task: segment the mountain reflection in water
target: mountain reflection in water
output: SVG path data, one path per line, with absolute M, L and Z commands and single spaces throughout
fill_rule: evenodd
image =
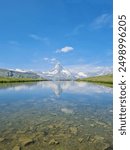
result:
M 54 92 L 56 96 L 60 96 L 61 94 L 65 92 L 74 93 L 86 94 L 86 95 L 94 93 L 111 93 L 112 95 L 113 89 L 111 88 L 99 85 L 97 85 L 90 83 L 83 82 L 67 81 L 47 81 L 43 82 L 39 82 L 35 84 L 33 83 L 27 84 L 29 83 L 25 84 L 11 84 L 7 86 L 6 87 L 7 90 L 13 90 L 17 91 L 24 90 L 29 89 L 27 90 L 32 90 L 36 88 L 36 84 L 38 88 L 39 87 L 44 90 L 45 89 L 50 89 Z

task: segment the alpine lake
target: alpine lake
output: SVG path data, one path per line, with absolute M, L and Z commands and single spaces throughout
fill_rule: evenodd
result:
M 85 82 L 67 81 L 42 81 L 44 82 L 26 83 L 19 83 L 21 84 L 12 83 L 0 84 L 0 150 L 112 150 L 113 134 L 113 124 L 112 126 L 113 118 L 113 93 L 112 95 L 113 89 L 112 88 L 90 83 Z

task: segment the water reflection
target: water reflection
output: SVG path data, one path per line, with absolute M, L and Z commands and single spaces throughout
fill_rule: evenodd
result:
M 112 88 L 107 87 L 93 84 L 89 83 L 82 82 L 66 81 L 57 81 L 53 82 L 49 81 L 50 82 L 41 82 L 37 84 L 41 86 L 44 88 L 50 88 L 57 96 L 61 95 L 62 92 L 77 93 L 85 94 L 98 93 L 112 93 Z
M 45 82 L 39 82 L 35 84 L 33 83 L 27 84 L 29 83 L 25 84 L 10 84 L 6 86 L 2 87 L 1 86 L 1 90 L 3 88 L 9 90 L 21 91 L 24 90 L 33 90 L 37 88 L 40 88 L 44 90 L 45 89 L 50 89 L 54 92 L 56 96 L 60 96 L 63 93 L 76 93 L 88 95 L 88 94 L 97 93 L 108 93 L 112 94 L 113 90 L 113 89 L 108 87 L 97 85 L 90 83 L 81 82 L 67 81 L 47 81 Z

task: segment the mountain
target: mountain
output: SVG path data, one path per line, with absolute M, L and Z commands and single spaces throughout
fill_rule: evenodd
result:
M 105 75 L 112 74 L 113 72 L 113 68 L 111 67 L 97 67 L 93 68 L 91 71 L 91 69 L 87 71 L 87 76 L 88 74 L 87 78 L 88 77 L 100 76 Z
M 52 80 L 59 80 L 57 81 L 64 80 L 74 80 L 75 78 L 71 72 L 65 69 L 64 68 L 60 63 L 57 63 L 53 69 L 47 72 L 43 72 L 39 73 L 40 76 L 47 79 Z
M 15 70 L 11 69 L 0 69 L 0 77 L 10 77 L 14 78 L 12 77 L 17 78 L 32 78 L 35 79 L 40 78 L 42 77 L 37 74 L 37 73 L 30 71 L 26 71 L 18 69 Z
M 71 67 L 71 71 L 65 68 L 59 63 L 57 63 L 50 71 L 44 72 L 39 72 L 27 71 L 19 69 L 11 70 L 13 69 L 0 69 L 0 77 L 7 77 L 24 78 L 34 78 L 32 79 L 43 78 L 49 80 L 54 80 L 59 81 L 64 80 L 62 81 L 67 80 L 73 80 L 86 78 L 94 76 L 106 75 L 107 74 L 112 74 L 112 68 L 108 67 L 95 67 L 94 69 L 90 69 L 86 68 L 87 71 L 86 72 L 82 71 L 81 73 L 81 71 L 77 72 L 72 68 Z
M 88 76 L 84 73 L 82 72 L 78 72 L 80 73 L 75 74 L 75 76 L 77 79 L 80 78 L 86 78 Z
M 79 78 L 86 78 L 87 76 L 86 74 L 82 72 L 74 73 L 73 73 L 66 69 L 59 63 L 57 63 L 54 67 L 54 68 L 49 71 L 45 72 L 39 72 L 27 71 L 19 69 L 0 69 L 0 77 L 4 77 L 25 78 L 34 78 L 32 79 L 43 78 L 49 80 L 59 81 L 63 80 L 61 81 L 68 80 L 75 80 Z

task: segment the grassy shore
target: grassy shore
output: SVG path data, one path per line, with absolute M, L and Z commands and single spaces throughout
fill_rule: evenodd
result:
M 39 79 L 25 78 L 13 78 L 9 77 L 11 78 L 7 77 L 0 77 L 0 83 L 13 83 L 26 82 L 33 82 L 42 81 L 46 81 L 46 79 Z
M 111 87 L 113 86 L 113 75 L 102 75 L 104 76 L 100 76 L 90 77 L 76 80 L 79 81 L 90 82 L 103 85 Z

